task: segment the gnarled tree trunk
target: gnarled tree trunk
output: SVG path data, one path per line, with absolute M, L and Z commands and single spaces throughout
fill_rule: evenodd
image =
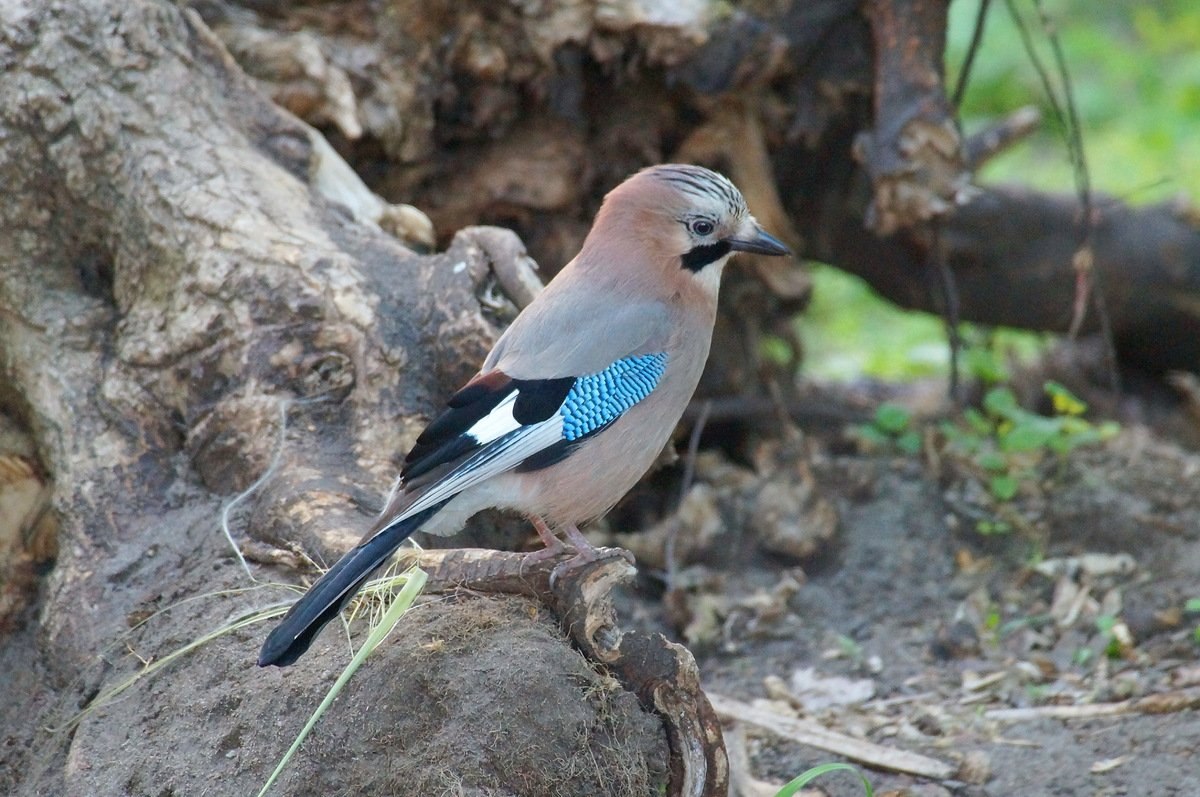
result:
M 224 542 L 219 521 L 222 502 L 272 471 L 233 524 L 237 537 L 298 542 L 308 551 L 330 555 L 360 533 L 424 416 L 482 358 L 496 331 L 474 294 L 488 278 L 487 253 L 466 235 L 437 256 L 418 256 L 373 222 L 392 211 L 344 176 L 312 130 L 260 94 L 194 13 L 151 0 L 7 6 L 2 27 L 6 79 L 0 85 L 0 179 L 6 187 L 0 243 L 0 332 L 4 409 L 26 427 L 52 488 L 62 551 L 34 606 L 3 646 L 4 759 L 0 790 L 10 794 L 244 794 L 256 792 L 328 684 L 321 658 L 284 672 L 253 667 L 261 627 L 210 643 L 112 705 L 67 725 L 89 698 L 137 670 L 135 656 L 160 657 L 246 610 L 282 598 L 284 593 L 230 593 L 254 585 Z M 548 785 L 575 775 L 582 793 L 643 793 L 664 778 L 662 729 L 630 695 L 609 689 L 563 642 L 555 627 L 521 606 L 466 600 L 424 607 L 349 691 L 281 783 L 285 792 L 381 791 L 406 782 L 419 794 L 459 784 Z M 525 765 L 504 756 L 523 747 L 534 759 Z M 391 213 L 421 233 L 419 214 Z M 512 708 L 523 704 L 536 721 L 514 721 Z M 516 747 L 489 744 L 502 728 Z M 345 647 L 333 632 L 322 647 Z M 131 632 L 137 620 L 171 609 Z

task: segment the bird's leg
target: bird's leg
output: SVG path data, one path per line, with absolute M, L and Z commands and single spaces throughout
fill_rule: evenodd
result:
M 555 536 L 553 532 L 539 515 L 532 514 L 527 516 L 533 526 L 544 546 L 548 549 L 560 549 L 564 547 L 563 543 Z
M 534 513 L 527 516 L 545 547 L 541 550 L 532 552 L 526 555 L 526 561 L 535 562 L 553 558 L 567 550 L 567 546 L 557 538 L 542 518 Z

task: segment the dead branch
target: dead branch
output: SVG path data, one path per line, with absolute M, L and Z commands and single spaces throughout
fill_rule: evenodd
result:
M 944 220 L 941 237 L 956 284 L 962 320 L 1065 333 L 1070 323 L 1076 287 L 1071 261 L 1078 246 L 1076 199 L 1009 187 L 985 189 Z M 1121 362 L 1152 371 L 1195 368 L 1200 356 L 1200 227 L 1170 204 L 1135 209 L 1102 196 L 1095 201 L 1094 268 L 1099 272 Z M 923 243 L 899 235 L 885 238 L 863 235 L 859 219 L 843 216 L 819 234 L 816 255 L 864 278 L 885 297 L 904 307 L 934 311 L 937 304 L 924 283 L 911 277 L 924 261 Z M 1084 334 L 1097 331 L 1094 313 L 1083 326 Z
M 1040 112 L 1036 106 L 1026 106 L 1019 109 L 967 138 L 963 144 L 965 162 L 972 173 L 977 172 L 992 159 L 1025 139 L 1039 129 L 1042 121 Z

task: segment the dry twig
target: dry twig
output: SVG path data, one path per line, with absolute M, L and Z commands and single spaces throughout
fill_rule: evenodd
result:
M 998 721 L 1017 722 L 1039 719 L 1085 719 L 1106 716 L 1115 716 L 1139 714 L 1162 714 L 1200 708 L 1200 686 L 1112 703 L 1100 703 L 1080 705 L 1055 705 L 989 710 L 984 713 L 985 718 Z
M 954 777 L 957 771 L 955 766 L 937 759 L 906 751 L 889 748 L 832 731 L 818 724 L 758 708 L 738 700 L 710 693 L 707 698 L 722 719 L 745 722 L 770 731 L 798 743 L 830 752 L 875 768 L 916 775 L 928 778 L 942 780 Z

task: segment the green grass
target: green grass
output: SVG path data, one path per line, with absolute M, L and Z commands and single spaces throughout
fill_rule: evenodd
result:
M 894 381 L 906 381 L 948 373 L 949 355 L 942 318 L 928 313 L 903 310 L 876 295 L 863 280 L 829 266 L 817 264 L 813 266 L 814 294 L 807 312 L 795 321 L 806 346 L 804 374 L 828 380 L 849 381 L 864 376 Z M 1044 349 L 1050 335 L 1009 329 L 984 330 L 964 323 L 961 334 L 970 347 L 962 353 L 961 372 L 990 384 L 1008 379 L 1008 361 L 1028 362 Z
M 408 610 L 425 585 L 427 578 L 426 572 L 414 567 L 399 575 L 387 574 L 380 579 L 373 579 L 370 586 L 382 581 L 377 592 L 386 593 L 389 597 L 381 602 L 377 601 L 373 606 L 375 614 L 382 613 L 377 622 L 373 622 L 368 637 L 343 670 L 322 701 L 313 712 L 256 796 L 263 797 L 269 792 L 316 725 L 367 658 L 382 642 Z M 403 585 L 398 593 L 393 593 L 393 588 Z
M 792 797 L 811 782 L 830 773 L 840 771 L 847 771 L 857 776 L 864 790 L 865 797 L 873 797 L 874 793 L 870 783 L 862 772 L 852 765 L 841 763 L 827 763 L 811 768 L 784 786 L 774 797 Z
M 1182 195 L 1200 205 L 1200 5 L 1195 0 L 1121 1 L 1098 3 L 1093 0 L 1043 0 L 1043 6 L 1055 21 L 1072 79 L 1093 188 L 1132 204 L 1145 204 Z M 874 294 L 862 281 L 831 268 L 819 266 L 814 269 L 814 300 L 807 315 L 798 321 L 807 349 L 805 373 L 818 378 L 844 380 L 865 376 L 891 380 L 907 380 L 947 373 L 948 357 L 942 320 L 930 314 L 902 311 Z M 1046 120 L 1043 130 L 989 162 L 978 177 L 981 184 L 1014 183 L 1048 191 L 1074 192 L 1074 178 L 1061 131 L 1054 123 L 1039 80 L 1003 0 L 994 0 L 960 113 L 969 133 L 1025 105 L 1038 105 Z M 951 5 L 946 63 L 949 86 L 953 86 L 964 58 L 980 0 L 958 0 Z M 1045 336 L 1004 330 L 991 345 L 993 355 L 1011 346 L 1024 357 L 1039 349 Z M 1031 0 L 1015 0 L 1031 27 L 1044 64 L 1054 63 Z
M 807 373 L 828 379 L 849 380 L 864 374 L 883 379 L 902 380 L 944 373 L 948 365 L 948 350 L 945 342 L 944 325 L 940 318 L 926 313 L 904 311 L 877 296 L 861 279 L 827 266 L 818 265 L 813 268 L 814 290 L 813 299 L 807 311 L 798 321 L 806 352 L 804 367 Z

